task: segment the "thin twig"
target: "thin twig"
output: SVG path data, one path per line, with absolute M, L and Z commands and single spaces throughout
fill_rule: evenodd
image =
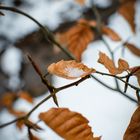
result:
M 52 33 L 50 32 L 48 28 L 45 27 L 39 22 L 34 18 L 28 14 L 14 7 L 2 6 L 0 4 L 0 9 L 3 10 L 5 10 L 12 11 L 12 12 L 20 14 L 28 18 L 37 24 L 40 28 L 44 35 L 46 40 L 54 44 L 58 47 L 71 59 L 75 59 L 75 58 L 67 49 L 67 48 L 62 47 L 54 38 Z
M 19 117 L 9 122 L 5 123 L 1 125 L 0 124 L 0 129 L 5 127 L 16 122 L 25 118 L 25 116 L 21 116 L 23 117 Z
M 132 85 L 129 83 L 125 81 L 120 77 L 115 75 L 110 74 L 97 71 L 96 72 L 97 74 L 106 75 L 107 76 L 114 77 L 114 78 L 119 80 L 126 84 L 135 90 L 136 90 L 140 91 L 140 88 L 136 87 L 137 86 Z
M 37 73 L 40 77 L 40 78 L 42 81 L 47 87 L 51 95 L 53 95 L 52 98 L 53 96 L 53 100 L 57 106 L 59 106 L 58 103 L 57 99 L 55 95 L 53 93 L 55 89 L 48 81 L 49 80 L 45 79 L 44 75 L 42 74 L 40 69 L 37 65 L 33 60 L 30 55 L 28 55 L 28 59 L 29 59 L 33 67 Z

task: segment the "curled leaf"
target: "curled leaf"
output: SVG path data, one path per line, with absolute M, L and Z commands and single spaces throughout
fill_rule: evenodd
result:
M 119 59 L 118 62 L 118 68 L 116 67 L 112 59 L 109 58 L 105 53 L 99 52 L 99 57 L 98 62 L 102 64 L 108 69 L 110 73 L 114 75 L 121 74 L 123 72 L 128 70 L 129 69 L 129 65 L 128 62 L 122 59 Z
M 133 32 L 135 32 L 135 4 L 136 0 L 127 0 L 126 2 L 122 3 L 122 4 L 119 9 L 118 12 L 127 20 L 130 25 Z
M 139 106 L 134 113 L 132 117 L 129 125 L 124 135 L 123 140 L 140 140 L 140 106 Z
M 66 108 L 53 108 L 46 112 L 40 113 L 39 118 L 42 120 L 52 129 L 59 135 L 65 139 L 68 140 L 100 140 L 100 138 L 94 138 L 92 133 L 91 128 L 92 127 L 88 126 L 88 120 L 80 114 L 76 112 L 73 112 Z
M 62 44 L 67 47 L 70 52 L 76 57 L 77 61 L 81 61 L 81 56 L 83 52 L 87 47 L 88 44 L 93 40 L 94 40 L 94 36 L 95 36 L 90 26 L 95 23 L 91 21 L 90 22 L 84 19 L 80 19 L 77 23 L 77 24 L 70 28 L 67 32 L 59 34 L 57 34 L 57 40 Z
M 132 53 L 139 57 L 140 57 L 140 49 L 136 47 L 136 46 L 130 43 L 127 43 L 127 41 L 124 45 L 125 47 L 129 49 Z
M 106 35 L 112 39 L 114 41 L 121 41 L 122 40 L 120 36 L 114 31 L 112 31 L 114 30 L 106 26 L 102 26 L 102 33 Z
M 115 75 L 116 73 L 116 68 L 114 63 L 105 53 L 101 52 L 99 52 L 99 57 L 98 62 L 102 64 L 108 69 L 110 73 Z
M 50 72 L 52 74 L 68 79 L 74 79 L 87 76 L 88 75 L 94 72 L 95 72 L 95 70 L 91 68 L 89 68 L 85 65 L 81 63 L 79 63 L 74 60 L 66 61 L 62 60 L 56 63 L 51 64 L 48 68 L 48 72 Z

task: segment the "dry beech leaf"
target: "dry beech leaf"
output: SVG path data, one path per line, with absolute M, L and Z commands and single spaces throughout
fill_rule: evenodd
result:
M 118 74 L 124 72 L 122 71 L 127 71 L 129 69 L 129 65 L 128 62 L 122 59 L 119 59 L 118 62 L 118 71 L 117 69 L 118 73 L 117 71 Z
M 95 21 L 88 21 L 84 19 L 80 19 L 78 23 L 74 26 L 69 29 L 69 30 L 64 33 L 60 33 L 56 35 L 57 40 L 62 44 L 67 47 L 70 52 L 76 57 L 77 61 L 81 61 L 81 56 L 83 52 L 87 47 L 89 43 L 93 40 L 94 40 L 94 36 L 95 36 L 91 28 L 91 25 L 93 25 L 94 27 Z
M 112 31 L 114 30 L 106 26 L 102 26 L 102 33 L 106 35 L 112 39 L 114 41 L 121 41 L 121 37 L 114 31 Z
M 130 25 L 133 32 L 135 32 L 135 4 L 136 0 L 129 0 L 129 1 L 122 3 L 122 4 L 118 10 L 119 13 L 127 20 Z
M 132 53 L 139 57 L 140 57 L 140 49 L 138 48 L 134 45 L 130 43 L 125 43 L 124 46 L 129 49 Z
M 129 69 L 129 65 L 128 62 L 122 59 L 119 59 L 118 62 L 118 68 L 116 67 L 114 63 L 105 53 L 99 52 L 99 57 L 98 62 L 102 64 L 108 69 L 110 73 L 114 75 L 121 74 L 123 72 L 128 70 Z
M 17 95 L 15 93 L 9 92 L 8 93 L 4 93 L 4 96 L 1 98 L 0 103 L 2 107 L 11 108 L 13 104 L 17 98 Z
M 85 0 L 74 0 L 81 5 L 84 5 L 85 4 Z
M 137 77 L 137 81 L 138 81 L 140 87 L 140 66 L 137 66 L 129 69 L 132 74 Z
M 140 140 L 140 106 L 139 106 L 134 113 L 132 117 L 129 125 L 124 135 L 123 140 Z
M 28 92 L 24 91 L 20 91 L 18 96 L 20 97 L 18 98 L 21 98 L 25 100 L 30 103 L 33 103 L 33 98 L 32 97 Z
M 50 73 L 58 76 L 61 77 L 68 79 L 74 79 L 87 76 L 88 75 L 96 71 L 94 70 L 96 69 L 89 68 L 85 65 L 81 63 L 79 63 L 74 60 L 66 61 L 62 60 L 56 63 L 52 63 L 48 68 L 48 72 Z
M 98 62 L 102 64 L 108 69 L 110 73 L 115 75 L 116 73 L 116 68 L 114 63 L 105 53 L 99 52 L 99 57 Z
M 100 140 L 100 138 L 99 137 L 94 138 L 92 133 L 91 128 L 92 127 L 88 126 L 88 120 L 80 114 L 75 112 L 73 112 L 66 108 L 53 108 L 46 112 L 40 113 L 39 118 L 42 120 L 52 129 L 59 135 L 65 139 L 68 140 Z

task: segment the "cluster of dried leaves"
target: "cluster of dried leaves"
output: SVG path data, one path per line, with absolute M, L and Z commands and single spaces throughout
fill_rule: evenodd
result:
M 65 32 L 63 33 L 57 33 L 56 37 L 58 41 L 66 47 L 67 47 L 70 52 L 75 56 L 78 61 L 81 61 L 81 56 L 83 52 L 91 41 L 95 40 L 97 24 L 95 20 L 93 20 L 79 19 L 76 24 Z M 136 29 L 135 22 L 135 6 L 136 0 L 132 0 L 128 1 L 121 1 L 121 4 L 119 8 L 118 9 L 118 13 L 119 13 L 126 19 L 130 26 L 133 32 L 135 33 L 135 27 Z M 114 41 L 123 41 L 119 35 L 114 31 L 110 28 L 105 25 L 101 25 L 100 29 L 103 35 L 107 35 L 108 37 Z M 131 52 L 139 57 L 140 57 L 140 49 L 133 44 L 128 42 L 124 42 L 126 43 L 123 43 L 123 46 L 130 50 Z M 83 0 L 75 0 L 81 4 L 83 4 L 86 2 Z

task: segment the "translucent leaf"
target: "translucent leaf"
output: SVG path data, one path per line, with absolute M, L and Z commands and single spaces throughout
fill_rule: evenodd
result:
M 74 79 L 87 76 L 88 75 L 94 72 L 95 72 L 95 70 L 91 68 L 89 68 L 83 64 L 81 63 L 79 63 L 74 60 L 66 61 L 62 60 L 56 63 L 51 64 L 48 68 L 48 71 L 52 74 L 68 79 Z
M 130 43 L 125 43 L 124 46 L 129 49 L 132 53 L 139 57 L 140 57 L 140 49 L 138 48 L 134 45 Z
M 105 26 L 102 26 L 102 33 L 106 35 L 112 39 L 114 41 L 121 41 L 121 37 L 114 31 L 112 31 L 114 30 L 110 28 Z
M 132 117 L 129 125 L 124 135 L 123 140 L 140 140 L 140 106 L 139 106 L 134 113 Z
M 94 138 L 92 133 L 91 128 L 88 124 L 88 120 L 80 114 L 76 112 L 73 112 L 66 108 L 53 108 L 48 111 L 43 113 L 40 113 L 39 118 L 45 122 L 49 127 L 55 131 L 55 132 L 66 140 L 100 140 L 100 138 Z
M 118 11 L 127 21 L 130 25 L 132 29 L 133 32 L 135 32 L 135 4 L 136 0 L 130 0 L 128 1 L 127 1 L 123 3 L 122 4 L 119 9 Z

